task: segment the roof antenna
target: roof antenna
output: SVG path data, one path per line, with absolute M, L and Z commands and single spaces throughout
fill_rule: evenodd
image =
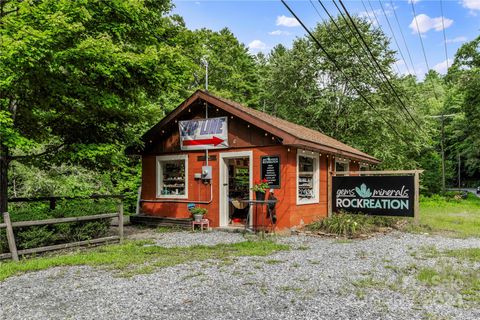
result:
M 208 91 L 208 65 L 207 56 L 203 56 L 201 59 L 201 63 L 204 67 L 205 65 L 205 91 L 209 92 Z

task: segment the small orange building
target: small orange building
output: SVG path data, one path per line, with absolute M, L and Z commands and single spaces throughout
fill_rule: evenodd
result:
M 236 227 L 251 223 L 254 209 L 247 202 L 255 197 L 251 189 L 255 182 L 266 177 L 276 199 L 276 229 L 284 229 L 302 225 L 328 215 L 328 170 L 349 171 L 365 170 L 380 161 L 371 156 L 321 133 L 216 96 L 204 91 L 198 90 L 145 134 L 142 138 L 145 144 L 143 149 L 129 149 L 128 153 L 142 155 L 142 184 L 139 217 L 161 217 L 171 221 L 180 220 L 191 217 L 188 208 L 193 205 L 206 208 L 208 212 L 207 216 L 212 227 Z

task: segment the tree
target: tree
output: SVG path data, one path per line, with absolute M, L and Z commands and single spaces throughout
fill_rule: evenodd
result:
M 261 81 L 267 112 L 322 132 L 363 150 L 381 159 L 385 168 L 416 167 L 415 158 L 419 153 L 425 137 L 417 132 L 414 124 L 379 71 L 374 71 L 372 59 L 368 53 L 362 49 L 363 44 L 360 39 L 342 17 L 337 17 L 334 22 L 319 23 L 313 31 L 314 35 L 336 61 L 342 72 L 319 50 L 316 43 L 307 36 L 295 40 L 291 49 L 280 46 L 274 47 L 262 69 L 267 78 Z M 367 20 L 354 18 L 355 23 L 389 81 L 398 93 L 414 118 L 419 121 L 416 107 L 405 95 L 404 79 L 399 78 L 391 71 L 395 60 L 394 52 L 388 49 L 389 40 L 381 29 L 373 27 Z M 367 98 L 376 110 L 372 109 L 363 99 L 360 94 Z
M 179 16 L 168 15 L 171 9 L 171 1 L 97 0 L 44 0 L 40 1 L 8 2 L 9 9 L 15 7 L 15 14 L 2 15 L 0 29 L 0 156 L 0 207 L 1 211 L 7 211 L 7 170 L 9 162 L 16 159 L 32 159 L 31 151 L 42 146 L 47 146 L 38 155 L 44 155 L 62 148 L 81 144 L 94 145 L 109 143 L 126 144 L 139 138 L 139 127 L 132 124 L 145 122 L 146 110 L 154 105 L 170 104 L 186 94 L 187 84 L 192 82 L 191 68 L 193 62 L 186 57 L 183 44 L 189 41 L 185 36 L 185 25 Z

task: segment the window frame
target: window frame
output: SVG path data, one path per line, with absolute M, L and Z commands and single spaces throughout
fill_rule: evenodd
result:
M 350 165 L 349 160 L 341 160 L 335 159 L 335 173 L 336 177 L 337 175 L 337 163 L 345 164 L 347 169 L 343 171 L 345 171 L 349 172 L 350 170 Z M 339 176 L 349 176 L 351 174 L 340 174 Z
M 296 205 L 316 204 L 320 203 L 320 161 L 319 153 L 317 153 L 300 149 L 297 149 L 296 166 Z M 299 192 L 299 157 L 306 157 L 314 159 L 313 186 L 314 194 L 314 198 L 305 200 L 306 199 L 300 199 Z
M 182 199 L 188 199 L 188 154 L 182 154 L 180 155 L 174 155 L 156 156 L 156 198 Z M 185 167 L 185 178 L 184 182 L 185 188 L 185 195 L 164 195 L 160 193 L 163 188 L 163 170 L 161 162 L 168 161 L 174 161 L 177 160 L 183 160 Z
M 360 164 L 359 166 L 359 170 L 360 172 L 363 171 L 370 171 L 370 165 L 368 164 Z M 362 170 L 362 168 L 365 168 L 365 170 Z

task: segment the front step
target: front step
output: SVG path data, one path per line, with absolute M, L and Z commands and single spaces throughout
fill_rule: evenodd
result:
M 192 219 L 188 218 L 177 218 L 165 217 L 155 216 L 139 215 L 135 215 L 130 217 L 130 222 L 134 225 L 140 225 L 153 226 L 157 227 L 159 226 L 170 227 L 191 228 L 191 223 Z

